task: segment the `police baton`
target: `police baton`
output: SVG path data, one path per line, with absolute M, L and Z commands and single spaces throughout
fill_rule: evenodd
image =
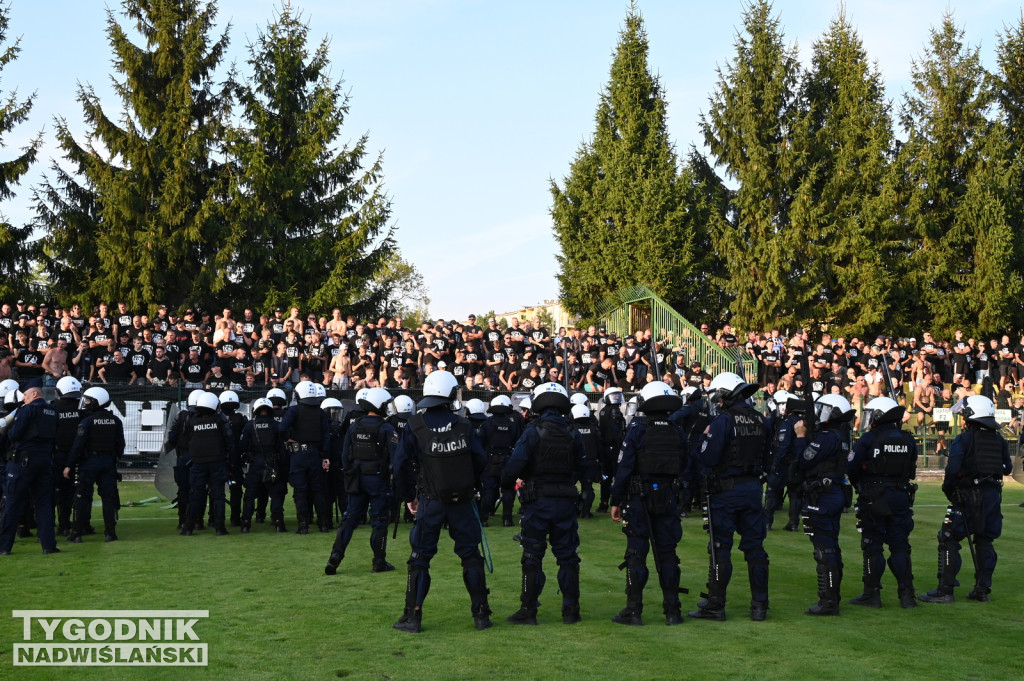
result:
M 705 478 L 704 483 L 704 497 L 705 505 L 704 510 L 705 528 L 709 535 L 709 544 L 710 563 L 713 571 L 717 576 L 718 572 L 717 560 L 715 552 L 715 543 L 711 510 L 711 502 L 710 479 Z
M 979 566 L 976 551 L 972 534 L 972 529 L 967 510 L 968 503 L 960 496 L 960 490 L 957 490 L 956 495 L 958 499 L 957 503 L 964 521 L 966 534 L 965 538 L 971 554 L 972 560 L 976 573 L 979 571 Z

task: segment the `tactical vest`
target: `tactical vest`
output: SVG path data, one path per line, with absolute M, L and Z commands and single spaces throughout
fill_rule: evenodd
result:
M 230 413 L 228 416 L 228 421 L 231 427 L 233 436 L 235 439 L 236 444 L 240 440 L 241 434 L 248 422 L 245 416 L 244 416 L 236 411 Z
M 597 462 L 600 452 L 600 437 L 596 420 L 591 417 L 590 418 L 577 420 L 575 423 L 576 430 L 580 435 L 584 445 L 585 456 L 588 461 Z
M 490 418 L 491 427 L 489 430 L 490 435 L 487 442 L 487 451 L 488 455 L 494 455 L 504 457 L 510 455 L 514 447 L 517 438 L 515 434 L 516 426 L 514 421 L 510 416 L 500 415 L 495 415 Z
M 322 412 L 318 407 L 300 404 L 297 408 L 297 414 L 291 430 L 291 438 L 298 442 L 306 444 L 319 445 L 322 440 Z
M 998 432 L 983 428 L 972 429 L 972 445 L 965 458 L 964 473 L 964 478 L 975 479 L 989 477 L 1001 478 L 1003 474 L 1003 438 Z
M 223 434 L 223 424 L 221 415 L 217 413 L 200 414 L 193 414 L 187 423 L 189 450 L 193 463 L 208 463 L 226 460 L 226 449 Z
M 539 441 L 535 453 L 530 457 L 529 468 L 529 477 L 534 479 L 541 478 L 571 478 L 573 471 L 573 443 L 572 430 L 566 425 L 561 425 L 548 421 L 539 421 L 536 427 L 539 437 Z
M 868 476 L 894 478 L 904 481 L 912 479 L 915 474 L 916 467 L 913 457 L 913 446 L 911 437 L 903 433 L 900 429 L 890 427 L 880 431 L 872 449 L 870 458 L 864 463 L 864 473 Z
M 420 458 L 419 485 L 429 497 L 450 503 L 472 499 L 476 480 L 472 456 L 471 441 L 473 430 L 468 420 L 460 417 L 445 432 L 438 432 L 428 427 L 422 416 L 417 414 L 409 420 L 409 426 L 417 439 L 421 454 Z
M 43 402 L 43 406 L 33 409 L 34 415 L 22 438 L 12 447 L 16 451 L 30 443 L 53 445 L 57 436 L 58 418 L 56 409 L 47 403 Z
M 818 461 L 806 474 L 805 479 L 809 481 L 828 478 L 837 483 L 842 481 L 845 475 L 849 449 L 846 433 L 842 429 L 823 431 L 823 434 L 830 433 L 835 438 L 839 445 L 831 455 Z
M 262 461 L 273 462 L 279 450 L 278 443 L 279 432 L 277 423 L 272 417 L 260 415 L 252 420 L 252 435 L 249 442 L 249 452 L 251 459 Z
M 56 440 L 57 451 L 64 454 L 68 453 L 73 445 L 76 436 L 78 424 L 82 419 L 83 413 L 77 409 L 78 400 L 62 399 L 55 404 L 58 415 L 58 422 Z
M 693 411 L 687 431 L 688 442 L 691 446 L 698 441 L 711 421 L 710 411 L 708 404 L 705 400 L 700 400 L 691 404 Z
M 668 419 L 650 419 L 645 434 L 645 445 L 637 454 L 637 474 L 644 476 L 664 476 L 677 477 L 680 473 L 680 454 L 684 447 L 684 443 L 677 429 Z
M 380 431 L 385 422 L 375 417 L 373 425 L 368 425 L 366 417 L 358 419 L 354 424 L 352 431 L 351 462 L 359 465 L 360 473 L 364 475 L 378 475 L 387 470 L 387 450 L 385 445 L 380 442 Z
M 91 455 L 101 454 L 106 455 L 112 455 L 116 458 L 122 455 L 124 450 L 118 451 L 123 441 L 123 428 L 120 420 L 108 411 L 104 410 L 86 417 L 91 420 L 89 431 L 89 440 L 86 446 L 86 451 Z
M 607 405 L 601 410 L 599 419 L 600 433 L 602 442 L 605 446 L 616 447 L 620 446 L 625 426 L 625 419 L 618 405 Z
M 762 416 L 752 408 L 744 403 L 730 405 L 725 411 L 733 417 L 734 423 L 734 432 L 729 450 L 716 467 L 716 472 L 720 474 L 730 467 L 741 470 L 743 475 L 757 475 L 761 470 L 765 435 Z

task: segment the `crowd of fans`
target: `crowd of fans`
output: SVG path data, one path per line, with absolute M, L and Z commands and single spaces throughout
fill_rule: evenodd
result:
M 663 332 L 654 338 L 650 329 L 621 337 L 597 327 L 549 330 L 538 318 L 499 325 L 497 319 L 425 322 L 417 328 L 404 327 L 402 317 L 359 321 L 335 308 L 329 317 L 278 308 L 268 317 L 246 308 L 240 315 L 225 307 L 219 314 L 187 308 L 181 318 L 161 305 L 155 318 L 131 312 L 123 302 L 111 309 L 104 303 L 85 314 L 80 305 L 27 304 L 22 300 L 0 306 L 0 379 L 14 377 L 24 381 L 41 378 L 50 385 L 66 374 L 87 382 L 203 387 L 211 390 L 289 388 L 303 378 L 340 390 L 380 386 L 392 389 L 415 389 L 433 369 L 448 369 L 468 390 L 528 390 L 545 381 L 569 382 L 571 390 L 599 393 L 611 386 L 633 393 L 657 375 L 675 387 L 706 385 L 712 378 L 688 343 Z M 907 404 L 911 425 L 942 432 L 944 424 L 931 418 L 935 411 L 977 391 L 989 393 L 999 408 L 1014 409 L 1013 427 L 1019 427 L 1024 406 L 1024 337 L 1015 345 L 1008 336 L 986 339 L 965 338 L 959 329 L 951 340 L 937 340 L 925 331 L 920 339 L 877 336 L 873 341 L 824 335 L 814 344 L 805 332 L 784 338 L 776 328 L 765 334 L 748 333 L 744 343 L 727 324 L 715 332 L 704 323 L 699 329 L 722 348 L 735 348 L 744 356 L 755 360 L 757 379 L 767 396 L 781 388 L 802 396 L 805 388 L 800 358 L 807 347 L 811 390 L 818 394 L 839 393 L 859 410 L 873 396 L 888 394 L 886 372 L 897 396 Z

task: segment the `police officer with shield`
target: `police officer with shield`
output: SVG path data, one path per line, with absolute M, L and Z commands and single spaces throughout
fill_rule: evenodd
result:
M 464 582 L 471 599 L 471 610 L 476 630 L 489 629 L 491 625 L 483 557 L 477 547 L 482 535 L 474 494 L 486 464 L 486 455 L 469 421 L 453 413 L 451 407 L 458 391 L 458 381 L 449 371 L 437 370 L 427 375 L 423 385 L 423 397 L 417 407 L 426 410 L 412 417 L 402 434 L 394 458 L 397 492 L 417 518 L 410 535 L 411 554 L 409 559 L 405 609 L 393 628 L 410 633 L 421 632 L 422 607 L 430 586 L 430 562 L 436 554 L 440 532 L 445 523 L 454 542 L 455 553 L 461 558 Z
M 196 389 L 191 391 L 186 401 L 186 408 L 178 412 L 174 422 L 168 432 L 163 452 L 175 451 L 175 463 L 173 468 L 174 480 L 177 486 L 177 494 L 176 501 L 178 520 L 177 528 L 182 535 L 188 522 L 189 504 L 191 495 L 189 467 L 191 460 L 187 445 L 187 428 L 189 420 L 195 413 L 198 398 L 206 392 L 200 389 Z M 202 529 L 201 520 L 198 529 Z
M 59 553 L 56 544 L 52 498 L 53 488 L 52 456 L 57 430 L 58 419 L 56 410 L 44 399 L 40 388 L 32 387 L 25 390 L 19 407 L 3 419 L 8 446 L 8 458 L 4 483 L 5 507 L 0 526 L 0 555 L 10 555 L 19 522 L 30 502 L 34 501 L 39 540 L 44 554 Z
M 903 608 L 916 607 L 916 601 L 911 564 L 909 536 L 914 526 L 912 507 L 917 486 L 911 482 L 916 475 L 917 448 L 915 438 L 900 429 L 905 408 L 889 397 L 875 397 L 865 408 L 864 428 L 866 432 L 854 444 L 847 470 L 848 478 L 858 493 L 857 511 L 861 532 L 861 545 L 864 562 L 863 574 L 864 592 L 851 600 L 849 604 L 881 608 L 881 578 L 886 566 L 883 545 L 888 543 L 890 554 L 888 565 L 897 581 L 899 602 Z
M 683 535 L 676 496 L 688 471 L 687 437 L 683 428 L 669 420 L 669 415 L 678 410 L 682 402 L 668 384 L 653 380 L 641 389 L 638 408 L 647 417 L 629 428 L 623 444 L 611 494 L 611 519 L 621 524 L 628 543 L 621 568 L 626 570 L 626 607 L 611 620 L 623 625 L 642 626 L 643 591 L 648 580 L 647 553 L 653 547 L 655 566 L 663 596 L 663 611 L 668 626 L 683 623 L 679 597 L 680 568 L 676 548 Z
M 562 596 L 562 618 L 565 625 L 580 622 L 579 541 L 576 501 L 578 497 L 576 481 L 592 478 L 582 439 L 568 419 L 571 405 L 567 391 L 558 383 L 548 382 L 535 387 L 532 398 L 532 409 L 536 415 L 517 442 L 511 457 L 502 472 L 501 481 L 504 487 L 512 486 L 520 479 L 525 481 L 519 493 L 524 515 L 521 520 L 522 571 L 521 608 L 507 619 L 511 624 L 536 625 L 538 600 L 546 580 L 542 567 L 542 561 L 549 541 L 559 569 L 557 580 Z
M 1001 534 L 1002 525 L 1001 502 L 1002 478 L 1013 471 L 1007 443 L 1000 433 L 992 401 L 981 394 L 965 397 L 956 407 L 965 421 L 965 430 L 952 442 L 942 488 L 950 502 L 946 517 L 938 535 L 938 587 L 919 596 L 920 600 L 931 603 L 954 603 L 954 587 L 959 585 L 957 576 L 961 567 L 960 542 L 966 539 L 975 563 L 975 585 L 967 596 L 969 600 L 985 602 L 990 600 L 992 578 L 997 559 L 994 542 Z
M 702 438 L 696 457 L 703 488 L 710 542 L 708 548 L 710 559 L 706 598 L 698 603 L 698 610 L 689 613 L 692 618 L 724 621 L 727 588 L 732 576 L 731 551 L 735 532 L 741 535 L 739 547 L 746 560 L 751 593 L 750 618 L 754 621 L 764 621 L 768 607 L 769 559 L 763 544 L 766 534 L 766 525 L 763 507 L 761 477 L 765 469 L 769 452 L 768 437 L 761 415 L 746 401 L 758 389 L 756 384 L 748 384 L 736 373 L 724 372 L 714 378 L 709 387 L 709 397 L 717 413 Z
M 104 522 L 104 536 L 106 543 L 118 540 L 116 532 L 117 512 L 120 506 L 117 488 L 117 477 L 116 462 L 124 454 L 125 446 L 124 427 L 119 417 L 109 411 L 110 398 L 105 388 L 93 387 L 84 391 L 81 398 L 81 409 L 84 414 L 77 429 L 76 437 L 63 472 L 63 477 L 70 480 L 72 472 L 77 466 L 79 479 L 75 491 L 75 514 L 77 522 L 68 539 L 71 543 L 81 543 L 89 508 L 92 504 L 92 492 L 94 483 L 101 499 Z
M 338 530 L 324 573 L 333 576 L 343 559 L 356 527 L 369 511 L 371 529 L 370 544 L 373 555 L 372 573 L 385 572 L 396 569 L 386 559 L 387 530 L 392 508 L 392 454 L 397 441 L 397 434 L 382 416 L 392 398 L 387 389 L 376 387 L 359 392 L 358 406 L 366 413 L 354 421 L 347 431 L 341 457 L 348 502 L 344 518 Z

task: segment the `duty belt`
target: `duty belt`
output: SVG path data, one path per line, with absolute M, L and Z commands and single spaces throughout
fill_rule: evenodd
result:
M 759 481 L 759 478 L 752 476 L 743 475 L 719 479 L 719 487 L 720 491 L 726 491 L 731 489 L 740 484 Z

